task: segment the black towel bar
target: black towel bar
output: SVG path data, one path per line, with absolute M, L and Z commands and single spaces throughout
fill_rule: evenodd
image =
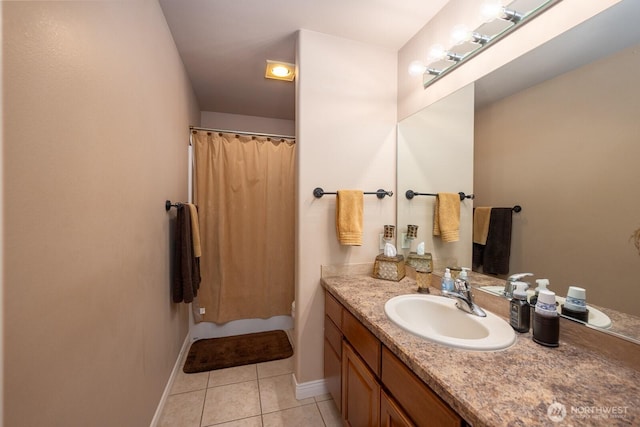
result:
M 406 198 L 410 200 L 414 198 L 416 196 L 437 196 L 437 194 L 435 193 L 422 193 L 416 192 L 412 190 L 407 190 L 405 194 Z M 460 201 L 462 201 L 465 199 L 474 199 L 474 195 L 472 194 L 468 195 L 463 192 L 459 192 Z
M 183 205 L 183 203 L 177 202 L 179 203 L 172 204 L 170 200 L 166 200 L 165 205 L 166 212 L 167 211 L 169 211 L 171 207 L 179 207 Z
M 362 194 L 369 195 L 374 195 L 374 194 L 380 199 L 382 199 L 387 196 L 392 197 L 393 195 L 393 191 L 388 191 L 383 189 L 379 189 L 375 192 L 365 192 Z M 318 187 L 313 190 L 313 193 L 314 197 L 319 198 L 326 194 L 332 194 L 334 195 L 338 193 L 336 192 L 326 192 L 320 187 Z
M 518 213 L 522 211 L 522 207 L 519 205 L 515 205 L 512 209 L 512 211 Z

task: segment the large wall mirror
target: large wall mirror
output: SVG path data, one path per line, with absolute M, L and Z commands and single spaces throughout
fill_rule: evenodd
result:
M 508 273 L 533 272 L 532 280 L 548 277 L 557 296 L 565 296 L 570 285 L 586 288 L 588 306 L 605 314 L 611 322 L 599 325 L 609 331 L 640 341 L 640 254 L 636 241 L 640 227 L 640 200 L 637 189 L 640 179 L 640 41 L 640 26 L 634 21 L 640 14 L 640 1 L 625 0 L 472 84 L 474 103 L 473 116 L 473 188 L 469 190 L 475 194 L 474 206 L 510 207 L 520 204 L 522 211 L 513 215 L 510 267 Z M 421 187 L 420 183 L 407 175 L 406 159 L 430 150 L 412 147 L 435 142 L 427 133 L 409 140 L 400 133 L 409 123 L 413 127 L 412 134 L 419 134 L 415 127 L 424 111 L 416 113 L 399 124 L 398 163 L 398 230 L 415 221 L 417 204 L 409 210 L 404 199 L 405 187 Z M 469 265 L 472 239 L 466 234 L 466 248 L 458 263 Z M 432 246 L 434 258 L 441 258 L 437 252 L 444 249 Z M 415 163 L 429 164 L 432 160 L 413 159 Z

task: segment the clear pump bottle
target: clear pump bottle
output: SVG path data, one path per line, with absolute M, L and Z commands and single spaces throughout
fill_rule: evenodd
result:
M 441 282 L 441 290 L 444 291 L 453 291 L 454 289 L 454 282 L 452 278 L 451 273 L 449 268 L 445 268 L 445 272 Z

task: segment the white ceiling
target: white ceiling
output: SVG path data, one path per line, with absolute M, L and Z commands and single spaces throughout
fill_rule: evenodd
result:
M 160 4 L 197 96 L 201 110 L 217 112 L 294 120 L 295 100 L 294 83 L 264 79 L 266 59 L 295 63 L 295 49 L 296 31 L 302 28 L 362 42 L 397 51 L 446 4 L 447 0 L 177 0 L 160 0 Z

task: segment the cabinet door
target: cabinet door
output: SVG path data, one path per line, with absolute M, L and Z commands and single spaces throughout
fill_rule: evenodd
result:
M 383 391 L 381 391 L 380 406 L 380 427 L 413 427 L 415 426 L 404 413 L 388 395 Z
M 342 365 L 341 367 L 342 336 L 340 332 L 328 316 L 325 316 L 324 360 L 324 375 L 327 387 L 339 411 L 341 410 L 341 377 Z
M 345 425 L 353 427 L 379 427 L 380 401 L 380 387 L 375 377 L 355 352 L 349 344 L 343 341 L 342 362 L 342 415 Z

